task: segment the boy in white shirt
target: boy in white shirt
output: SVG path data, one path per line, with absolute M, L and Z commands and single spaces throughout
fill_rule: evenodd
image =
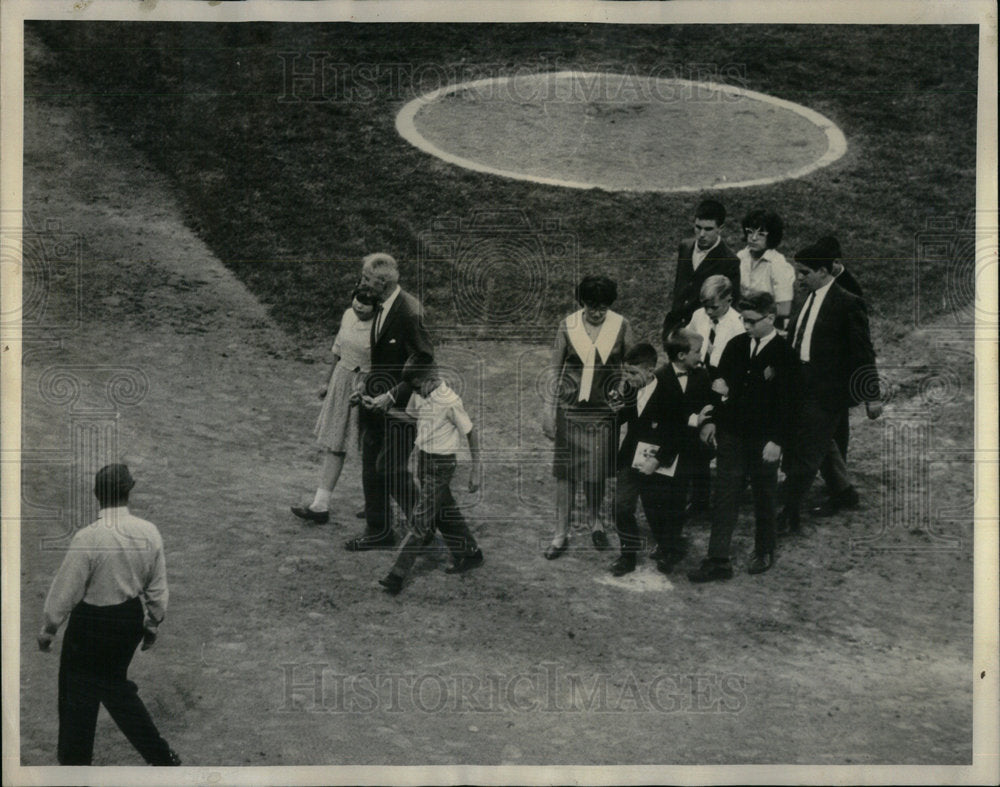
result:
M 391 595 L 398 595 L 417 555 L 432 542 L 435 530 L 439 530 L 453 557 L 453 563 L 445 573 L 460 573 L 483 565 L 483 556 L 451 493 L 450 484 L 456 469 L 456 453 L 467 439 L 472 460 L 467 489 L 473 493 L 479 488 L 480 462 L 478 436 L 460 398 L 441 378 L 430 354 L 418 353 L 406 361 L 401 377 L 415 389 L 406 407 L 406 415 L 416 420 L 417 433 L 414 445 L 418 459 L 419 498 L 409 522 L 410 528 L 399 549 L 392 570 L 378 582 Z

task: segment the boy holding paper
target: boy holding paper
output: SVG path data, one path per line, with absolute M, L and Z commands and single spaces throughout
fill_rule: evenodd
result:
M 658 570 L 668 574 L 686 555 L 686 544 L 682 536 L 685 513 L 685 502 L 692 452 L 697 446 L 698 435 L 711 410 L 709 375 L 701 365 L 700 356 L 702 337 L 693 331 L 683 328 L 665 333 L 664 345 L 670 362 L 654 373 L 655 353 L 650 345 L 636 345 L 625 358 L 626 392 L 619 419 L 627 424 L 627 432 L 619 450 L 615 505 L 616 526 L 619 534 L 621 553 L 610 569 L 613 575 L 621 576 L 634 570 L 641 544 L 635 514 L 636 501 L 640 499 L 657 547 L 654 553 Z

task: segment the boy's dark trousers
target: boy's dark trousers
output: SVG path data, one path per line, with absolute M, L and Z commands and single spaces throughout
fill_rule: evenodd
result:
M 754 553 L 762 556 L 773 552 L 775 547 L 775 516 L 778 462 L 765 463 L 761 457 L 766 441 L 762 438 L 748 438 L 720 428 L 717 432 L 717 483 L 715 493 L 715 501 L 708 552 L 709 559 L 729 560 L 732 535 L 738 520 L 739 501 L 744 487 L 745 478 L 749 475 L 753 494 L 756 525 Z
M 635 514 L 637 500 L 641 500 L 646 518 L 656 544 L 665 552 L 684 552 L 682 533 L 685 517 L 685 503 L 689 479 L 668 477 L 658 473 L 645 475 L 629 466 L 620 470 L 617 475 L 614 507 L 616 527 L 619 537 L 622 554 L 637 554 L 642 546 Z
M 143 608 L 140 599 L 136 598 L 122 604 L 102 607 L 80 602 L 71 613 L 61 651 L 58 688 L 59 732 L 57 757 L 60 765 L 91 765 L 98 708 L 102 703 L 111 717 L 148 764 L 155 765 L 172 765 L 172 752 L 158 731 L 137 692 L 136 684 L 127 680 L 127 670 L 135 651 L 143 636 Z
M 400 577 L 407 576 L 416 558 L 432 541 L 436 528 L 455 559 L 472 555 L 479 548 L 451 494 L 450 485 L 456 470 L 457 462 L 454 454 L 431 454 L 418 449 L 418 475 L 420 487 L 419 496 L 409 521 L 410 528 L 401 545 L 391 572 Z

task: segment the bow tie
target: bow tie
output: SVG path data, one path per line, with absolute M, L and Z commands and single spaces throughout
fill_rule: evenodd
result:
M 677 379 L 678 378 L 687 377 L 689 373 L 685 372 L 676 372 Z

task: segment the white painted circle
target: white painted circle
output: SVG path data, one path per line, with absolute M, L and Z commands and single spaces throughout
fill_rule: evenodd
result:
M 831 120 L 811 109 L 783 99 L 729 85 L 669 78 L 590 72 L 566 71 L 490 78 L 446 86 L 407 102 L 396 117 L 396 129 L 414 146 L 445 161 L 472 170 L 515 179 L 580 189 L 602 188 L 609 191 L 686 192 L 765 185 L 804 176 L 839 159 L 848 149 L 845 136 Z

